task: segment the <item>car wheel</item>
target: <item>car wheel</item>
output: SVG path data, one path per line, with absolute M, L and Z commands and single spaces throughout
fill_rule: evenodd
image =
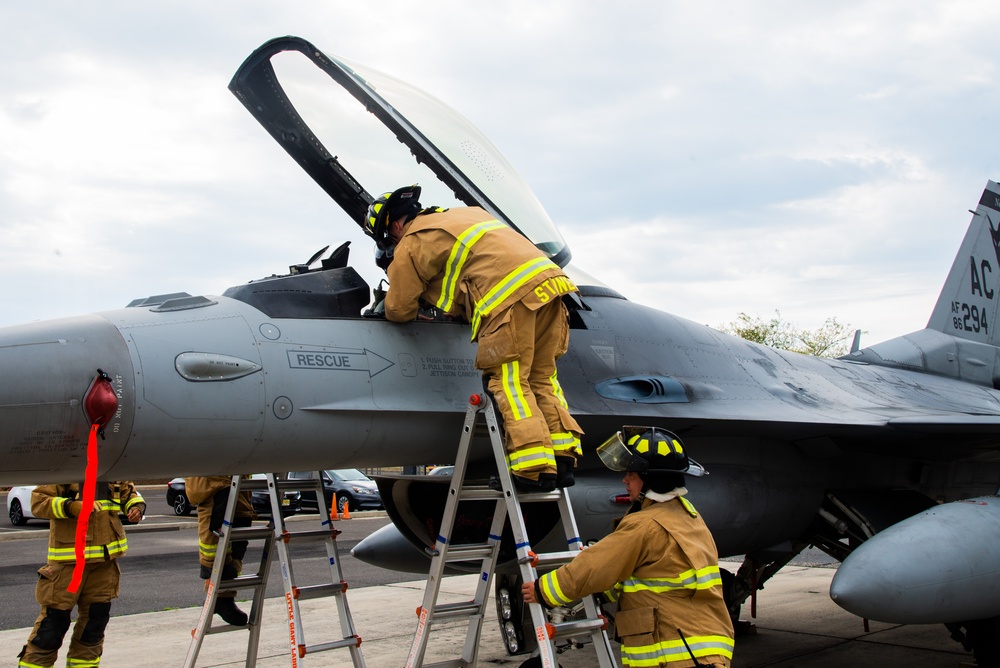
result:
M 27 520 L 24 516 L 20 501 L 18 499 L 14 499 L 11 503 L 9 514 L 11 524 L 17 526 L 22 526 L 26 524 Z
M 185 495 L 179 493 L 175 498 L 173 506 L 175 515 L 180 516 L 188 516 L 191 512 L 191 508 Z
M 349 509 L 350 502 L 350 498 L 346 495 L 337 495 L 337 505 L 338 513 L 343 514 L 345 510 Z

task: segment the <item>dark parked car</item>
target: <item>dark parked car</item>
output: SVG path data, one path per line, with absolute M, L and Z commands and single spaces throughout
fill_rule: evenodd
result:
M 332 505 L 332 499 L 336 496 L 338 512 L 342 514 L 346 507 L 351 511 L 381 509 L 383 505 L 376 483 L 358 469 L 322 470 L 322 477 L 324 492 L 328 510 Z M 301 492 L 301 504 L 303 511 L 317 512 L 316 494 L 312 491 Z M 299 480 L 310 479 L 316 474 L 312 471 L 304 472 L 288 472 L 288 480 Z
M 166 501 L 173 509 L 176 515 L 189 515 L 195 506 L 187 500 L 184 478 L 174 478 L 167 484 Z M 261 516 L 271 516 L 271 509 L 269 497 L 264 491 L 253 491 L 251 497 L 251 502 L 256 513 Z M 282 509 L 283 515 L 293 515 L 301 510 L 299 492 L 285 492 L 282 501 Z M 263 479 L 265 474 L 255 474 L 250 477 L 256 479 Z

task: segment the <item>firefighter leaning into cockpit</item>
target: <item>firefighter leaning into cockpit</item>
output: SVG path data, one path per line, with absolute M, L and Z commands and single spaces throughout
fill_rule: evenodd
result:
M 369 207 L 364 224 L 380 250 L 393 252 L 388 267 L 389 289 L 384 302 L 386 318 L 397 323 L 415 320 L 422 300 L 445 314 L 463 316 L 472 326 L 472 341 L 478 341 L 476 367 L 481 370 L 504 421 L 509 467 L 517 488 L 528 491 L 541 491 L 572 485 L 576 460 L 582 453 L 580 445 L 581 428 L 569 412 L 556 372 L 556 360 L 566 352 L 569 339 L 568 312 L 560 297 L 578 290 L 563 272 L 526 238 L 479 207 L 444 209 L 437 207 L 424 208 L 419 204 L 420 186 L 413 185 L 382 194 Z

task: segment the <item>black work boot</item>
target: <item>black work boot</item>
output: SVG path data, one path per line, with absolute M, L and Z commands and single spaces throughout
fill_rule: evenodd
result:
M 225 598 L 217 598 L 215 606 L 215 613 L 219 615 L 228 624 L 235 626 L 245 626 L 248 621 L 248 615 L 239 609 L 235 603 L 235 599 L 231 597 Z
M 571 457 L 555 457 L 557 468 L 556 487 L 561 489 L 573 486 L 575 484 L 574 475 L 575 459 Z
M 515 488 L 518 492 L 525 493 L 540 493 L 553 491 L 555 488 L 555 476 L 552 474 L 539 474 L 539 480 L 534 480 L 513 474 L 510 474 Z M 502 487 L 498 476 L 492 476 L 489 482 L 489 487 L 497 491 L 502 491 Z

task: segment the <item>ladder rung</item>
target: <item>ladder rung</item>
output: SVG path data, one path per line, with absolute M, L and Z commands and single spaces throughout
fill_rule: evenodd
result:
M 234 541 L 241 540 L 259 540 L 273 537 L 274 533 L 273 529 L 265 527 L 230 527 L 230 540 Z
M 341 595 L 346 591 L 347 587 L 346 583 L 323 583 L 325 584 L 309 585 L 300 587 L 296 586 L 292 588 L 294 592 L 293 597 L 299 600 L 306 600 L 330 596 Z
M 502 500 L 504 497 L 503 492 L 491 488 L 487 486 L 473 485 L 460 487 L 459 498 L 462 500 Z
M 600 630 L 606 626 L 606 620 L 602 618 L 589 618 L 580 620 L 555 624 L 555 638 L 564 638 L 577 636 L 592 633 Z
M 579 550 L 574 551 L 554 552 L 536 554 L 536 563 L 534 567 L 556 565 L 562 565 L 570 563 L 574 558 L 580 554 Z
M 305 655 L 313 653 L 347 647 L 360 647 L 362 640 L 359 636 L 351 636 L 341 640 L 324 643 L 320 643 L 313 645 L 309 645 L 305 647 Z
M 471 544 L 469 545 L 459 545 L 448 547 L 447 550 L 446 562 L 464 561 L 478 559 L 487 559 L 492 558 L 494 551 L 493 545 L 479 544 Z
M 447 619 L 468 616 L 478 615 L 483 605 L 473 600 L 455 603 L 450 603 L 437 605 L 430 616 L 432 620 Z
M 251 625 L 249 623 L 241 626 L 225 625 L 211 626 L 206 629 L 205 633 L 206 635 L 224 633 L 234 631 L 240 631 L 249 629 Z
M 427 662 L 422 664 L 423 668 L 467 668 L 468 663 L 460 659 L 453 659 L 455 660 L 442 661 L 428 664 Z
M 329 539 L 335 538 L 341 531 L 334 529 L 317 529 L 319 530 L 296 531 L 286 531 L 281 534 L 281 539 L 286 543 L 293 540 L 297 543 L 304 542 L 323 542 Z
M 247 575 L 245 576 L 238 576 L 237 578 L 220 581 L 217 587 L 218 591 L 228 591 L 242 589 L 246 589 L 259 586 L 263 583 L 263 577 L 259 575 Z

